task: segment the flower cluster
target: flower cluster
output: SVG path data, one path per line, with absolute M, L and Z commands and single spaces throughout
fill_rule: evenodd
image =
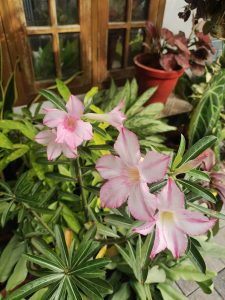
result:
M 187 235 L 193 236 L 203 234 L 209 230 L 215 223 L 215 219 L 210 220 L 202 214 L 185 209 L 184 193 L 180 191 L 176 184 L 171 178 L 167 179 L 167 183 L 163 189 L 156 195 L 150 193 L 147 184 L 155 182 L 165 177 L 171 157 L 152 151 L 147 152 L 145 157 L 141 157 L 140 149 L 138 140 L 135 134 L 124 128 L 121 131 L 115 143 L 114 148 L 119 156 L 105 155 L 98 160 L 96 164 L 97 169 L 103 178 L 107 180 L 103 185 L 100 191 L 100 198 L 104 207 L 114 208 L 121 206 L 128 198 L 128 209 L 135 219 L 146 222 L 140 227 L 133 230 L 145 236 L 156 228 L 154 246 L 151 253 L 151 258 L 166 248 L 168 248 L 176 258 L 183 254 L 187 248 L 188 241 Z M 200 160 L 205 159 L 205 154 Z

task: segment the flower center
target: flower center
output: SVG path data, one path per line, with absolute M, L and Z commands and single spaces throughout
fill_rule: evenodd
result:
M 71 131 L 73 131 L 75 129 L 76 125 L 76 119 L 72 116 L 67 116 L 65 119 L 64 124 L 65 128 Z
M 162 222 L 166 223 L 170 223 L 174 222 L 174 213 L 170 211 L 163 211 L 161 212 L 160 213 L 160 218 Z
M 140 175 L 139 171 L 137 167 L 132 167 L 134 168 L 130 168 L 128 172 L 129 179 L 134 183 L 136 183 L 140 181 Z

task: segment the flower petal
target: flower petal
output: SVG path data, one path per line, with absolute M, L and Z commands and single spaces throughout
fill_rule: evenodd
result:
M 35 137 L 35 141 L 40 144 L 44 144 L 44 145 L 49 143 L 50 142 L 55 140 L 56 136 L 52 131 L 53 130 L 44 130 L 46 131 L 42 131 L 38 133 Z
M 63 124 L 60 124 L 57 129 L 57 135 L 56 142 L 59 143 L 66 143 L 72 150 L 78 147 L 83 141 L 83 139 L 75 134 L 73 131 L 68 130 L 65 128 L 64 128 Z
M 160 224 L 157 225 L 157 222 L 156 225 L 155 236 L 153 248 L 150 255 L 150 258 L 153 259 L 156 255 L 157 254 L 164 250 L 166 248 L 166 244 L 163 233 L 162 232 L 161 227 L 159 226 Z
M 187 237 L 181 230 L 176 227 L 175 223 L 171 222 L 165 222 L 163 225 L 163 232 L 167 247 L 172 253 L 175 258 L 177 258 L 184 254 L 185 250 L 187 249 L 188 241 Z
M 47 147 L 47 154 L 48 160 L 53 160 L 57 158 L 57 157 L 61 155 L 62 150 L 61 145 L 54 142 L 50 142 Z
M 141 159 L 140 148 L 139 142 L 136 135 L 132 132 L 125 128 L 123 128 L 120 133 L 114 145 L 114 148 L 124 162 L 128 165 L 132 166 L 137 165 L 138 161 Z
M 221 183 L 217 182 L 213 182 L 212 185 L 212 187 L 216 189 L 220 197 L 224 204 L 225 204 L 225 185 Z
M 140 164 L 140 168 L 142 176 L 143 176 L 148 183 L 156 182 L 164 177 L 167 171 L 169 162 L 170 160 L 170 156 L 158 153 L 154 151 L 149 151 L 144 158 L 144 159 Z
M 125 165 L 119 157 L 108 154 L 110 155 L 104 155 L 99 159 L 97 160 L 96 164 L 96 168 L 102 177 L 102 178 L 107 179 L 111 179 L 115 177 L 121 176 L 123 172 L 126 167 Z
M 105 183 L 102 187 L 100 191 L 100 197 L 102 204 L 103 207 L 116 208 L 121 206 L 126 200 L 130 192 L 128 184 L 127 186 L 122 177 L 116 177 L 118 178 L 111 179 Z
M 177 186 L 175 182 L 170 178 L 169 177 L 167 184 L 161 191 L 157 196 L 158 204 L 158 208 L 161 210 L 165 210 L 167 209 L 172 210 L 176 210 L 183 209 L 184 207 L 184 195 Z
M 77 149 L 72 150 L 67 144 L 62 144 L 62 151 L 65 157 L 70 158 L 76 158 L 77 156 Z
M 58 110 L 59 109 L 48 109 L 46 114 L 43 120 L 43 124 L 51 128 L 57 127 L 59 124 L 63 123 L 64 119 L 66 116 L 67 115 L 66 112 Z
M 202 214 L 202 213 L 192 211 L 184 210 L 179 211 L 181 212 L 177 212 L 176 217 L 176 225 L 185 233 L 189 235 L 194 236 L 204 234 L 211 228 L 213 227 L 216 221 L 216 219 L 209 219 Z
M 66 105 L 66 107 L 68 111 L 68 113 L 73 115 L 74 116 L 78 119 L 80 119 L 80 117 L 83 113 L 84 109 L 84 106 L 80 99 L 73 95 L 71 95 Z
M 91 140 L 93 137 L 92 129 L 92 125 L 88 122 L 85 122 L 81 120 L 78 120 L 76 124 L 76 126 L 75 131 L 76 135 L 85 140 Z
M 138 227 L 133 229 L 134 232 L 137 232 L 143 235 L 146 235 L 150 233 L 153 229 L 155 224 L 155 220 L 153 218 L 152 221 L 145 222 L 144 224 Z
M 132 187 L 130 191 L 130 194 L 128 200 L 128 207 L 130 212 L 136 219 L 144 221 L 148 221 L 152 219 L 155 211 L 157 202 L 156 201 L 156 196 L 150 193 L 148 189 L 148 187 L 146 183 L 141 183 L 143 184 L 137 184 Z

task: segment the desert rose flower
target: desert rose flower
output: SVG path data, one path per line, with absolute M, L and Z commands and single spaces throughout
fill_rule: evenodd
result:
M 88 113 L 84 115 L 86 117 L 92 120 L 96 120 L 102 122 L 106 122 L 113 126 L 120 131 L 123 127 L 123 123 L 126 119 L 126 117 L 122 111 L 121 113 L 121 109 L 124 107 L 124 103 L 123 101 L 111 111 L 108 113 L 102 114 Z
M 129 210 L 133 216 L 142 220 L 149 220 L 149 216 L 155 211 L 156 199 L 154 195 L 150 193 L 147 183 L 155 182 L 163 178 L 166 174 L 170 157 L 153 151 L 149 151 L 144 158 L 141 157 L 140 146 L 136 135 L 127 129 L 123 128 L 120 133 L 115 143 L 114 148 L 119 156 L 107 155 L 102 156 L 96 163 L 96 168 L 102 177 L 107 180 L 102 187 L 100 191 L 100 197 L 103 207 L 108 207 L 113 208 L 120 207 L 128 198 L 128 206 Z
M 56 133 L 55 129 L 51 129 L 53 130 L 48 130 L 42 131 L 37 134 L 35 138 L 36 142 L 40 144 L 47 145 L 47 154 L 48 160 L 53 160 L 55 159 L 63 153 L 65 157 L 70 158 L 76 158 L 77 154 L 77 150 L 76 149 L 72 150 L 71 149 L 66 143 L 57 143 L 55 142 L 56 138 Z
M 181 192 L 172 179 L 168 179 L 168 183 L 157 196 L 157 212 L 154 218 L 150 217 L 148 222 L 141 226 L 133 230 L 143 235 L 146 235 L 151 232 L 154 228 L 156 226 L 154 245 L 150 256 L 152 260 L 155 256 L 155 255 L 167 248 L 171 251 L 173 256 L 177 258 L 183 254 L 187 248 L 188 242 L 187 235 L 194 236 L 201 235 L 207 232 L 215 223 L 216 219 L 209 219 L 199 212 L 195 212 L 185 209 L 184 194 Z
M 66 105 L 67 112 L 52 108 L 46 109 L 45 108 L 46 114 L 43 121 L 44 125 L 45 125 L 51 128 L 56 128 L 57 135 L 56 138 L 56 143 L 60 143 L 62 144 L 66 143 L 72 150 L 77 148 L 83 141 L 92 139 L 93 136 L 92 131 L 92 127 L 90 123 L 82 121 L 81 118 L 84 110 L 84 106 L 82 102 L 76 97 L 72 95 Z

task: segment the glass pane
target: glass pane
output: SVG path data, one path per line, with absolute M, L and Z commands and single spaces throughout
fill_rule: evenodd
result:
M 32 54 L 33 66 L 36 80 L 41 80 L 53 78 L 55 77 L 55 68 L 53 52 L 52 47 L 52 36 L 50 35 L 32 35 L 34 36 L 29 36 L 29 41 L 31 46 Z
M 26 22 L 28 26 L 45 26 L 50 24 L 49 18 L 48 5 L 48 0 L 23 0 L 24 12 L 25 12 Z
M 112 22 L 116 22 L 120 21 L 121 22 L 126 21 L 126 0 L 109 0 L 109 21 Z
M 56 0 L 57 18 L 58 24 L 60 25 L 79 24 L 79 13 L 78 0 Z
M 149 2 L 151 1 L 147 0 L 133 0 L 132 9 L 132 21 L 140 21 L 147 20 L 148 12 Z
M 125 39 L 125 30 L 123 29 L 110 29 L 108 35 L 108 69 L 115 69 L 122 68 L 123 64 L 124 41 Z
M 79 33 L 61 33 L 63 34 L 59 34 L 60 48 L 60 57 L 62 74 L 63 78 L 68 77 L 81 70 L 80 55 L 80 42 Z
M 129 50 L 128 65 L 132 65 L 133 63 L 133 57 L 139 53 L 142 52 L 143 48 L 144 34 L 144 29 L 142 28 L 133 28 L 135 29 L 131 29 L 130 35 Z

